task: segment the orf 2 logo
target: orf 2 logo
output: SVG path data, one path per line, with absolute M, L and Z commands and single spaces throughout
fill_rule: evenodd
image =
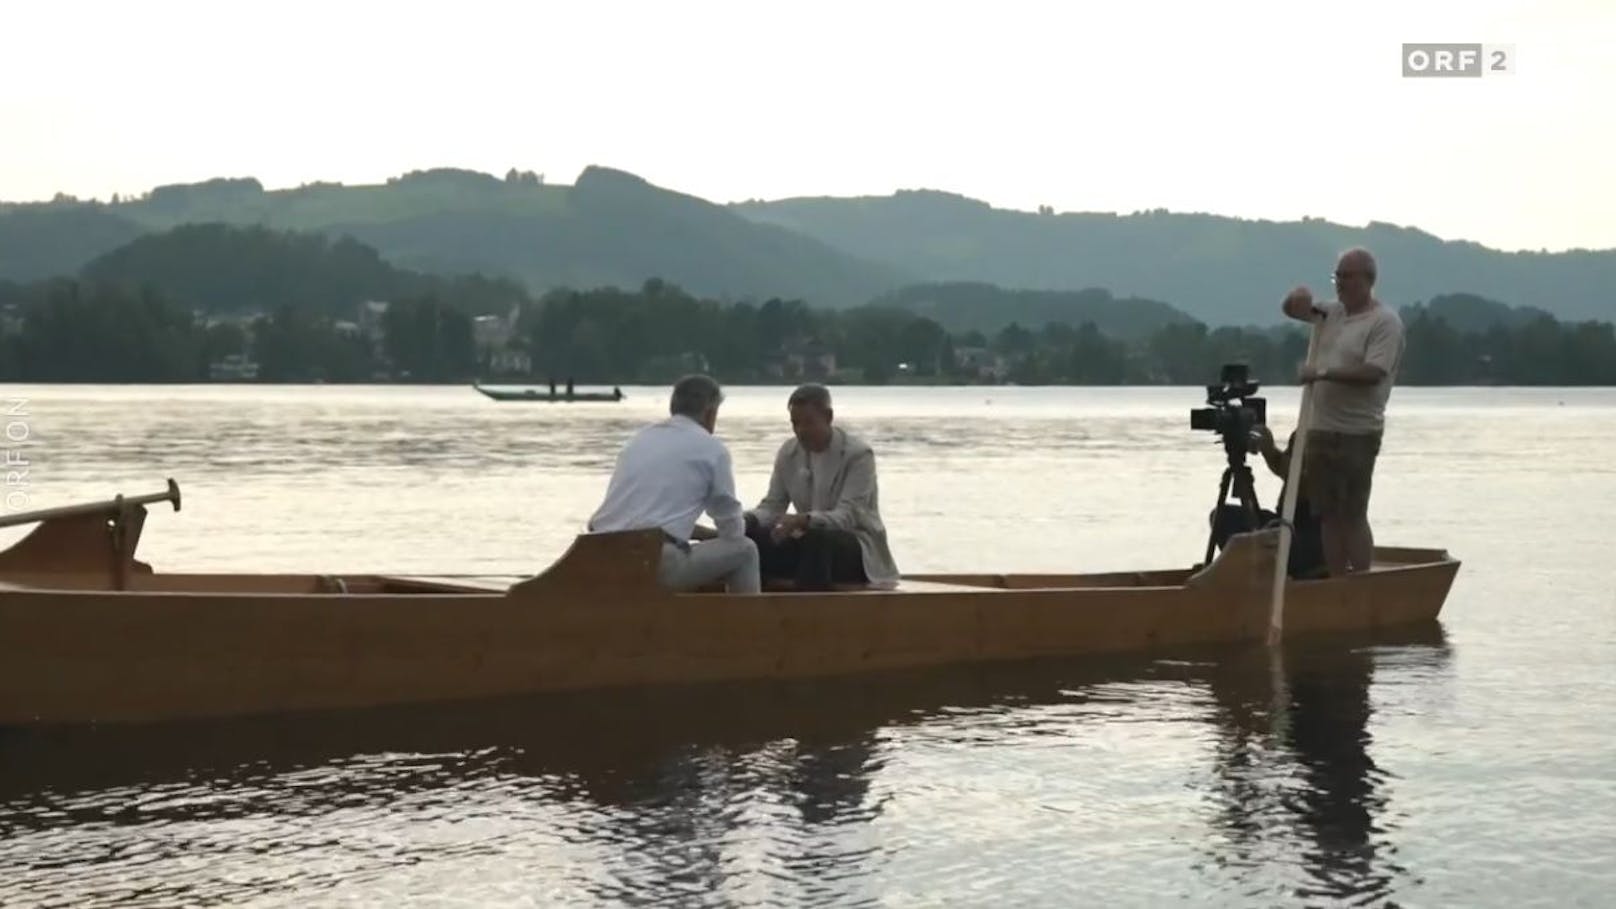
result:
M 1413 43 L 1404 43 L 1402 47 L 1402 76 L 1413 78 L 1479 78 L 1485 75 L 1501 75 L 1513 73 L 1515 68 L 1514 46 L 1507 45 Z

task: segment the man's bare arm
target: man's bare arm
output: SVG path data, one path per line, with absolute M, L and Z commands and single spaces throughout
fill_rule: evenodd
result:
M 1271 446 L 1262 450 L 1262 455 L 1266 464 L 1274 475 L 1283 479 L 1287 477 L 1289 461 L 1288 454 Z
M 1385 370 L 1376 364 L 1364 363 L 1353 366 L 1326 369 L 1319 376 L 1320 380 L 1352 385 L 1373 385 L 1378 383 L 1388 375 Z

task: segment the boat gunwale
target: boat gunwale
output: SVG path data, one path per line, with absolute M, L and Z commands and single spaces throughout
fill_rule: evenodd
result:
M 156 573 L 145 576 L 140 587 L 124 589 L 35 586 L 0 580 L 0 597 L 16 594 L 47 594 L 61 597 L 115 595 L 124 599 L 139 597 L 181 598 L 229 598 L 333 601 L 394 599 L 417 602 L 427 599 L 474 600 L 528 600 L 541 602 L 595 591 L 557 589 L 540 594 L 519 590 L 520 580 L 503 589 L 491 588 L 480 589 L 454 588 L 406 590 L 313 590 L 303 591 L 235 589 L 225 587 L 174 589 L 144 585 L 167 576 L 203 580 L 213 576 L 222 579 L 306 578 L 312 581 L 324 578 L 385 584 L 392 580 L 434 577 L 429 575 L 402 576 L 367 574 L 259 574 L 195 572 Z M 900 596 L 907 598 L 927 598 L 1016 594 L 1129 594 L 1185 592 L 1198 590 L 1193 571 L 1182 584 L 1099 585 L 1072 583 L 1043 586 L 988 586 L 944 580 L 951 575 L 933 574 L 900 577 L 898 587 L 824 591 L 778 590 L 744 593 L 713 591 L 656 592 L 638 601 L 688 601 L 764 602 L 782 599 Z M 1340 578 L 1289 579 L 1287 587 L 1308 588 L 1332 582 L 1347 583 L 1377 577 L 1460 567 L 1461 561 L 1445 553 L 1443 558 L 1426 561 L 1382 563 L 1367 572 Z M 951 585 L 949 589 L 902 589 L 902 580 Z M 1000 575 L 1004 579 L 1040 577 L 1036 574 Z M 1080 579 L 1086 575 L 1061 575 L 1065 578 Z M 1104 576 L 1115 572 L 1097 572 L 1087 576 Z M 1165 569 L 1179 573 L 1185 569 Z

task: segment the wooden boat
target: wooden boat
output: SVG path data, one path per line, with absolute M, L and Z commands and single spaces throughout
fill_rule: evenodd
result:
M 559 392 L 552 388 L 548 389 L 527 388 L 511 390 L 498 390 L 485 387 L 478 383 L 474 383 L 473 388 L 490 399 L 503 402 L 516 401 L 564 403 L 577 402 L 615 402 L 623 400 L 624 396 L 619 388 L 615 388 L 610 392 L 580 392 L 563 390 Z
M 909 574 L 892 590 L 770 591 L 755 595 L 664 592 L 654 580 L 663 540 L 659 531 L 580 535 L 558 560 L 535 576 L 512 580 L 408 576 L 159 572 L 133 558 L 149 504 L 181 500 L 172 479 L 167 492 L 13 516 L 39 525 L 0 556 L 0 726 L 150 721 L 340 709 L 692 682 L 844 676 L 871 671 L 1261 640 L 1267 630 L 1275 532 L 1237 535 L 1206 568 L 1090 574 Z M 1379 547 L 1373 570 L 1345 578 L 1288 583 L 1285 635 L 1369 631 L 1436 620 L 1460 564 L 1443 550 Z

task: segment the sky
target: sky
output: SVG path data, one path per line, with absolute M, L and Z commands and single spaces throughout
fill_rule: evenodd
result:
M 814 195 L 880 195 L 914 187 L 952 191 L 1006 208 L 1129 212 L 1156 208 L 1280 220 L 1312 216 L 1348 224 L 1385 221 L 1506 250 L 1616 247 L 1616 0 L 1363 0 L 1347 4 L 1168 0 L 905 2 L 890 0 L 437 3 L 277 0 L 104 2 L 3 0 L 4 53 L 0 55 L 0 200 L 141 193 L 161 184 L 253 175 L 273 190 L 313 180 L 374 184 L 411 170 L 453 166 L 502 174 L 512 166 L 570 184 L 588 164 L 611 166 L 716 202 Z M 1516 72 L 1477 79 L 1407 79 L 1401 74 L 1404 42 L 1476 42 L 1511 47 Z

